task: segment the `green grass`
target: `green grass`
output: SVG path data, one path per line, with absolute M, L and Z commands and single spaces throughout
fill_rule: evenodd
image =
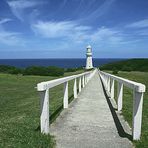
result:
M 117 75 L 121 77 L 128 78 L 126 79 L 132 80 L 137 82 L 142 83 L 146 85 L 146 89 L 147 89 L 145 93 L 144 94 L 143 108 L 142 123 L 142 131 L 141 140 L 137 141 L 134 141 L 136 148 L 147 148 L 148 146 L 148 72 L 119 72 Z M 125 121 L 126 119 L 131 127 L 132 125 L 132 117 L 133 101 L 133 94 L 132 90 L 126 87 L 124 87 L 123 100 L 123 111 L 122 111 L 125 118 Z M 115 84 L 115 88 L 117 88 L 116 86 Z M 115 89 L 116 91 L 118 90 L 116 89 Z M 117 94 L 116 92 L 115 94 Z M 116 100 L 116 97 L 115 98 Z
M 44 81 L 48 81 L 56 78 L 58 77 L 40 76 L 21 76 L 6 74 L 0 74 L 0 147 L 5 148 L 11 147 L 12 148 L 36 148 L 40 147 L 44 148 L 50 147 L 50 148 L 54 147 L 55 143 L 54 138 L 53 138 L 49 135 L 43 135 L 40 133 L 39 124 L 40 111 L 39 100 L 39 96 L 36 89 L 35 88 L 37 83 Z M 60 85 L 50 90 L 50 114 L 52 114 L 62 105 L 63 95 L 63 85 Z M 70 82 L 69 83 L 69 97 L 72 96 L 73 81 L 72 81 Z M 71 75 L 74 74 L 80 73 L 83 71 L 77 71 L 79 72 L 70 73 L 66 73 L 65 76 Z

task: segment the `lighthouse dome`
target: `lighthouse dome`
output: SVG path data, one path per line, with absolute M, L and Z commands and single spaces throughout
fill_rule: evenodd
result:
M 89 45 L 88 44 L 87 49 L 92 47 Z

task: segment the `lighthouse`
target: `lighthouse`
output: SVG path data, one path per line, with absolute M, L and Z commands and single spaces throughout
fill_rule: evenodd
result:
M 90 45 L 87 46 L 86 55 L 86 67 L 87 71 L 88 69 L 92 69 L 93 68 L 92 57 L 92 49 Z

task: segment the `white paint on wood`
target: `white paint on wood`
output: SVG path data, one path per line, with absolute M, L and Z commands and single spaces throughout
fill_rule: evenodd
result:
M 74 84 L 74 89 L 73 87 L 74 94 L 74 98 L 77 98 L 77 79 L 75 77 Z
M 65 82 L 64 85 L 64 93 L 63 106 L 64 108 L 68 108 L 68 82 Z
M 144 84 L 139 83 L 129 80 L 116 76 L 100 71 L 99 72 L 100 76 L 103 82 L 104 87 L 107 87 L 108 89 L 107 82 L 107 77 L 110 77 L 112 79 L 111 88 L 111 98 L 115 97 L 114 96 L 114 81 L 115 79 L 118 83 L 118 87 L 117 100 L 118 111 L 120 111 L 122 110 L 123 92 L 123 85 L 124 85 L 132 89 L 133 89 L 133 121 L 133 125 L 132 129 L 133 133 L 133 140 L 139 140 L 140 138 L 141 133 L 142 115 L 143 96 L 145 89 L 146 89 Z
M 107 82 L 107 87 L 109 93 L 110 91 L 110 77 L 108 75 Z
M 111 97 L 113 100 L 114 96 L 114 79 L 111 79 Z
M 100 72 L 100 76 L 101 74 L 103 78 L 104 77 L 108 76 L 113 79 L 121 83 L 124 83 L 122 84 L 132 89 L 137 91 L 138 92 L 145 92 L 145 85 L 140 83 L 135 82 L 127 79 L 123 78 L 113 75 L 110 74 L 105 72 L 100 71 L 99 74 Z
M 123 84 L 119 82 L 118 83 L 118 88 L 117 97 L 117 101 L 118 111 L 121 111 L 122 110 L 122 106 L 123 102 L 122 104 L 123 100 Z
M 81 76 L 79 79 L 79 92 L 81 92 Z
M 63 84 L 63 83 L 74 79 L 77 78 L 81 77 L 88 74 L 90 75 L 94 72 L 92 71 L 88 71 L 90 72 L 81 73 L 83 74 L 74 75 L 66 77 L 53 80 L 39 83 L 37 85 L 37 90 L 39 91 L 43 91 L 47 89 L 52 88 L 58 85 Z
M 85 85 L 84 82 L 84 76 L 82 76 L 82 85 L 83 89 Z
M 76 75 L 66 77 L 49 81 L 43 82 L 37 84 L 37 90 L 38 90 L 40 94 L 40 98 L 41 112 L 40 119 L 41 133 L 46 134 L 50 133 L 49 132 L 49 89 L 56 86 L 64 83 L 64 95 L 63 104 L 64 108 L 68 108 L 68 81 L 75 79 L 74 88 L 74 97 L 77 98 L 77 82 L 76 80 L 78 77 L 79 81 L 79 92 L 81 91 L 82 87 L 82 76 L 83 78 L 83 86 L 85 85 L 84 82 L 85 84 L 84 76 L 85 78 L 87 74 L 87 81 L 89 81 L 92 77 L 94 74 L 96 70 L 92 71 L 91 71 Z
M 49 90 L 44 91 L 40 92 L 40 98 L 41 106 L 41 110 L 40 121 L 41 133 L 45 134 L 49 134 Z
M 143 99 L 143 93 L 141 93 L 134 91 L 133 106 L 133 129 L 132 127 L 133 131 L 133 140 L 139 140 L 141 135 L 141 129 L 142 117 L 142 113 Z

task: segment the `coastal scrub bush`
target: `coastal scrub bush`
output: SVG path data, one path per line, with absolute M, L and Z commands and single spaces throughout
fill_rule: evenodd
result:
M 65 72 L 74 72 L 80 70 L 84 69 L 82 68 L 84 67 L 77 67 L 75 68 L 67 68 L 66 67 Z
M 102 70 L 109 70 L 113 71 L 114 67 L 115 68 L 119 71 L 139 71 L 148 72 L 148 59 L 127 59 L 129 60 L 124 60 L 116 62 L 110 62 L 112 63 L 105 64 L 99 67 L 101 71 Z
M 30 66 L 26 68 L 25 67 L 23 74 L 24 75 L 37 75 L 44 76 L 48 76 L 48 73 L 46 68 L 41 66 Z
M 25 69 L 23 73 L 23 75 L 32 75 L 47 76 L 63 76 L 64 74 L 64 69 L 62 68 L 60 68 L 52 66 L 48 67 L 38 66 L 32 66 L 25 68 Z
M 75 68 L 68 68 L 64 71 L 69 72 L 74 72 L 78 70 Z
M 113 68 L 113 70 L 112 74 L 118 74 L 118 70 L 115 68 Z
M 15 67 L 8 72 L 11 74 L 22 74 L 23 73 L 23 69 L 17 68 Z
M 48 75 L 51 76 L 63 76 L 64 74 L 64 69 L 62 68 L 57 67 L 53 66 L 48 67 L 46 68 L 47 70 Z
M 122 69 L 120 70 L 130 72 L 132 71 L 132 67 L 131 67 L 124 65 Z
M 62 68 L 51 66 L 47 67 L 39 66 L 30 66 L 26 68 L 23 69 L 12 66 L 4 65 L 0 65 L 0 73 L 16 74 L 31 75 L 47 76 L 63 76 L 64 74 L 64 69 Z
M 0 65 L 0 73 L 4 73 L 17 74 L 21 74 L 22 73 L 22 69 L 14 67 L 15 66 L 4 65 Z

